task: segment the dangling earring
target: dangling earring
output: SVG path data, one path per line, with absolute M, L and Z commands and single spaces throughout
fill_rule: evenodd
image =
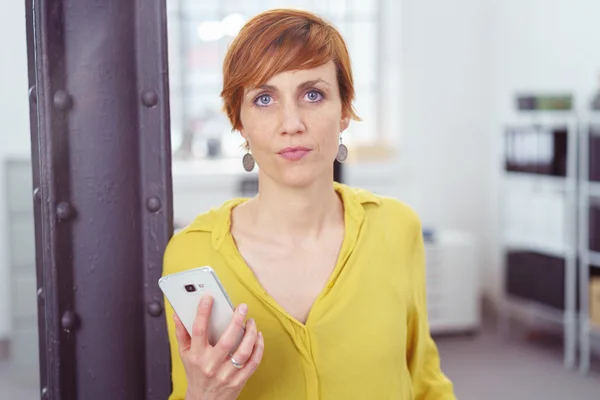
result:
M 246 141 L 246 146 L 247 152 L 243 157 L 242 161 L 244 170 L 248 172 L 250 172 L 254 169 L 255 165 L 255 160 L 251 153 L 250 155 L 250 150 L 247 142 Z
M 348 154 L 348 150 L 346 146 L 342 143 L 342 137 L 340 133 L 340 138 L 339 136 L 340 141 L 337 152 L 336 159 L 338 162 L 343 163 L 347 158 Z

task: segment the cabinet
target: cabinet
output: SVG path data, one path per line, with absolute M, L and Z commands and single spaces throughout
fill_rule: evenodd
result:
M 562 325 L 564 337 L 564 362 L 566 367 L 574 367 L 576 358 L 578 325 L 577 320 L 577 236 L 578 158 L 579 122 L 574 113 L 567 111 L 532 111 L 521 114 L 504 127 L 505 143 L 505 162 L 502 183 L 502 234 L 504 262 L 504 287 L 507 301 L 519 303 L 537 316 Z M 508 326 L 509 308 L 505 307 L 501 311 L 504 327 Z
M 477 242 L 473 236 L 465 233 L 453 231 L 441 231 L 435 233 L 432 240 L 425 242 L 425 248 L 427 288 L 427 299 L 430 329 L 432 334 L 462 333 L 471 333 L 479 329 L 480 323 L 478 267 L 476 257 Z

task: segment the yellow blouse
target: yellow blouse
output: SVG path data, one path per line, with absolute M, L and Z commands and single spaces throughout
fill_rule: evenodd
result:
M 262 362 L 238 398 L 244 400 L 410 400 L 455 400 L 452 384 L 441 371 L 438 351 L 429 331 L 425 291 L 424 249 L 419 218 L 409 207 L 398 201 L 335 183 L 335 188 L 344 203 L 345 235 L 338 261 L 328 283 L 316 300 L 305 324 L 299 323 L 267 294 L 241 256 L 230 233 L 230 210 L 247 199 L 235 199 L 198 217 L 192 224 L 174 236 L 167 247 L 164 259 L 164 275 L 205 265 L 212 266 L 235 305 L 245 302 L 249 307 L 249 317 L 254 318 L 264 336 L 265 348 Z M 178 354 L 171 308 L 165 300 L 169 339 L 171 348 L 173 391 L 169 400 L 184 400 L 187 386 L 185 372 Z

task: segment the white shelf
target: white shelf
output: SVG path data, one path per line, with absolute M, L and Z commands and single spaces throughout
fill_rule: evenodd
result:
M 593 125 L 595 125 L 600 124 L 600 111 L 595 110 L 591 110 L 587 113 L 586 117 L 588 124 Z
M 508 183 L 512 183 L 529 186 L 533 190 L 547 192 L 566 192 L 568 189 L 568 184 L 569 182 L 567 178 L 540 174 L 528 173 L 524 172 L 506 171 L 506 178 Z
M 503 246 L 505 250 L 515 250 L 528 251 L 563 259 L 565 263 L 565 278 L 563 283 L 565 310 L 558 310 L 541 304 L 533 300 L 529 301 L 529 307 L 522 307 L 519 312 L 527 313 L 536 318 L 541 318 L 558 323 L 563 326 L 565 340 L 563 345 L 565 365 L 569 367 L 574 363 L 577 344 L 577 330 L 574 305 L 576 296 L 575 277 L 577 270 L 574 262 L 576 254 L 576 207 L 577 197 L 580 192 L 579 181 L 576 176 L 578 161 L 577 146 L 579 135 L 577 114 L 571 110 L 563 111 L 519 111 L 517 116 L 507 125 L 507 129 L 518 129 L 521 125 L 526 131 L 537 132 L 536 125 L 543 132 L 557 128 L 564 128 L 567 132 L 567 158 L 566 162 L 567 176 L 556 176 L 524 172 L 504 171 L 502 178 L 504 204 L 501 210 L 503 214 Z M 527 143 L 521 143 L 522 149 L 526 151 Z M 516 143 L 507 142 L 507 147 Z
M 561 258 L 568 258 L 574 252 L 566 245 L 537 242 L 528 238 L 513 236 L 509 236 L 505 238 L 505 244 L 508 248 L 515 249 L 520 249 L 544 254 Z
M 565 312 L 559 309 L 555 309 L 551 307 L 541 304 L 533 302 L 530 307 L 536 312 L 537 316 L 548 321 L 553 322 L 557 324 L 565 324 Z
M 584 187 L 586 187 L 589 195 L 595 197 L 600 197 L 600 182 L 590 182 Z
M 575 119 L 575 113 L 571 110 L 523 110 L 516 113 L 508 125 L 510 126 L 519 125 L 524 125 L 528 126 L 535 125 L 539 125 L 555 127 L 568 126 L 574 123 Z
M 600 268 L 600 252 L 590 252 L 588 253 L 589 263 L 593 266 L 599 268 Z
M 557 324 L 562 325 L 565 323 L 565 312 L 562 310 L 553 308 L 549 306 L 531 300 L 520 298 L 520 297 L 508 294 L 507 298 L 509 301 L 508 305 L 512 308 L 522 309 L 527 314 L 535 313 L 535 317 Z

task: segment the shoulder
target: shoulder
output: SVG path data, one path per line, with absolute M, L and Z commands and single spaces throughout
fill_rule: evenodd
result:
M 420 219 L 416 211 L 409 205 L 401 200 L 395 198 L 383 196 L 378 196 L 380 200 L 380 213 L 392 218 L 396 219 L 400 219 L 406 222 L 413 224 L 420 224 Z
M 379 208 L 370 212 L 378 214 L 373 220 L 372 227 L 384 233 L 386 240 L 392 240 L 391 245 L 403 243 L 409 251 L 416 250 L 413 246 L 417 244 L 422 234 L 422 226 L 420 218 L 415 210 L 405 202 L 395 198 L 383 196 L 379 196 L 381 201 Z
M 401 200 L 393 197 L 379 195 L 364 189 L 347 187 L 362 205 L 367 219 L 378 226 L 379 228 L 417 232 L 421 232 L 421 221 L 415 209 Z

